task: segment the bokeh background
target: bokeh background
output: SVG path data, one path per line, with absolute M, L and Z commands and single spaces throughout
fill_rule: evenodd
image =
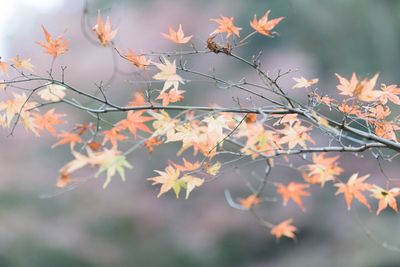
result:
M 300 229 L 298 241 L 284 240 L 278 242 L 248 214 L 228 207 L 223 191 L 228 188 L 237 196 L 249 194 L 246 184 L 249 167 L 227 169 L 220 179 L 194 192 L 189 200 L 177 200 L 171 195 L 156 199 L 157 190 L 144 178 L 153 176 L 152 170 L 164 168 L 168 159 L 175 159 L 176 147 L 172 145 L 156 151 L 151 157 L 144 151 L 139 151 L 129 158 L 135 168 L 128 173 L 126 183 L 115 180 L 106 191 L 101 189 L 102 180 L 94 179 L 68 192 L 56 190 L 55 184 L 59 167 L 71 159 L 67 148 L 49 149 L 54 142 L 51 138 L 34 138 L 20 129 L 10 138 L 4 130 L 0 139 L 0 267 L 48 267 L 141 266 L 148 267 L 169 266 L 262 267 L 312 266 L 393 267 L 400 266 L 400 253 L 394 246 L 400 244 L 400 216 L 388 211 L 377 217 L 356 204 L 352 212 L 347 212 L 343 199 L 334 197 L 334 188 L 328 186 L 323 190 L 315 190 L 312 198 L 307 199 L 307 211 L 303 214 L 293 204 L 283 209 L 280 203 L 267 203 L 263 215 L 276 222 L 292 216 Z M 344 0 L 270 0 L 266 1 L 244 0 L 197 1 L 193 0 L 153 1 L 15 0 L 0 0 L 0 55 L 5 59 L 15 56 L 30 57 L 40 73 L 49 68 L 50 60 L 35 42 L 43 39 L 40 25 L 45 25 L 53 35 L 64 32 L 70 43 L 70 51 L 59 59 L 58 64 L 68 65 L 66 80 L 78 88 L 93 92 L 95 81 L 111 81 L 107 93 L 117 100 L 139 89 L 141 85 L 134 82 L 138 77 L 126 63 L 117 63 L 122 73 L 114 75 L 115 64 L 110 50 L 93 45 L 93 33 L 89 30 L 96 22 L 97 9 L 112 17 L 112 22 L 120 29 L 116 44 L 123 49 L 131 48 L 137 51 L 174 50 L 174 46 L 159 35 L 169 27 L 182 23 L 186 32 L 196 35 L 194 41 L 200 49 L 215 25 L 207 20 L 223 15 L 235 17 L 237 25 L 244 28 L 242 35 L 250 31 L 249 21 L 256 13 L 260 18 L 267 9 L 272 9 L 272 17 L 281 16 L 287 17 L 278 27 L 280 36 L 274 39 L 257 36 L 244 48 L 238 51 L 243 57 L 250 57 L 263 49 L 261 60 L 265 68 L 272 72 L 298 68 L 294 76 L 319 77 L 322 93 L 335 94 L 335 72 L 347 77 L 354 71 L 364 76 L 380 72 L 380 82 L 399 83 L 400 55 L 400 1 Z M 193 59 L 196 65 L 206 71 L 212 67 L 229 79 L 253 75 L 249 69 L 239 64 L 233 64 L 225 58 L 212 56 Z M 185 86 L 189 103 L 227 103 L 226 91 L 219 91 L 209 83 L 195 83 Z M 377 163 L 368 156 L 350 155 L 342 158 L 341 164 L 350 172 L 370 173 L 378 180 L 381 176 Z M 399 162 L 383 165 L 388 176 L 398 178 Z M 278 169 L 271 174 L 277 180 L 299 174 Z M 288 89 L 292 83 L 290 76 L 282 80 L 282 85 Z M 85 120 L 84 114 L 76 114 L 74 118 Z M 244 97 L 233 90 L 229 95 Z M 87 11 L 82 21 L 85 6 Z

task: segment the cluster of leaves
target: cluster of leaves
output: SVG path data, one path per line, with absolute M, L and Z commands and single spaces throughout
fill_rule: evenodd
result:
M 57 139 L 52 147 L 68 145 L 74 158 L 61 167 L 57 187 L 64 187 L 85 181 L 77 174 L 86 170 L 94 170 L 92 176 L 97 177 L 105 173 L 104 189 L 117 174 L 125 181 L 125 168 L 133 168 L 127 158 L 130 153 L 144 146 L 151 154 L 159 145 L 176 142 L 181 146 L 176 155 L 191 154 L 192 161 L 182 157 L 182 164 L 170 161 L 164 170 L 154 170 L 158 175 L 147 179 L 160 186 L 158 197 L 172 190 L 178 199 L 182 189 L 186 191 L 186 200 L 193 190 L 216 178 L 222 167 L 245 159 L 256 162 L 259 158 L 266 164 L 265 175 L 258 187 L 245 198 L 238 198 L 237 203 L 231 200 L 233 206 L 255 213 L 255 208 L 269 200 L 262 195 L 266 186 L 271 185 L 285 207 L 291 200 L 305 212 L 304 198 L 312 195 L 311 186 L 317 184 L 322 188 L 330 182 L 337 190 L 336 195 L 343 194 L 348 210 L 355 199 L 371 210 L 370 198 L 378 200 L 377 215 L 388 206 L 398 211 L 396 199 L 400 194 L 400 188 L 393 186 L 393 180 L 388 179 L 384 186 L 367 182 L 369 174 L 359 175 L 358 171 L 343 179 L 344 170 L 339 164 L 339 156 L 329 156 L 326 152 L 360 152 L 374 148 L 382 159 L 392 159 L 383 153 L 382 147 L 398 153 L 400 146 L 396 134 L 400 128 L 399 117 L 390 117 L 391 105 L 400 105 L 400 89 L 395 85 L 382 85 L 376 90 L 378 73 L 371 78 L 360 79 L 354 73 L 349 80 L 337 74 L 339 94 L 347 98 L 341 100 L 325 95 L 321 95 L 317 89 L 318 79 L 307 79 L 303 77 L 292 77 L 295 83 L 290 90 L 305 89 L 309 97 L 309 105 L 305 106 L 289 96 L 276 82 L 283 74 L 273 79 L 262 69 L 256 56 L 251 62 L 238 56 L 233 51 L 245 45 L 250 38 L 257 33 L 270 37 L 276 36 L 274 29 L 284 18 L 269 19 L 269 10 L 259 20 L 255 15 L 249 26 L 254 30 L 240 40 L 241 28 L 234 25 L 234 18 L 224 16 L 209 20 L 218 25 L 206 42 L 206 51 L 199 51 L 191 44 L 193 50 L 171 53 L 165 52 L 161 56 L 143 53 L 138 54 L 129 48 L 125 54 L 113 44 L 119 29 L 113 29 L 108 16 L 105 23 L 99 11 L 97 24 L 92 28 L 100 46 L 112 47 L 116 54 L 140 71 L 152 73 L 152 79 L 163 83 L 162 88 L 150 88 L 144 92 L 136 92 L 130 101 L 118 105 L 109 101 L 101 85 L 97 87 L 103 98 L 72 87 L 64 79 L 65 68 L 62 68 L 62 80 L 53 78 L 52 69 L 57 58 L 68 51 L 68 43 L 63 35 L 54 39 L 44 26 L 45 41 L 37 43 L 53 58 L 48 77 L 39 77 L 30 61 L 17 56 L 7 61 L 0 61 L 0 70 L 5 79 L 0 82 L 1 90 L 21 89 L 20 84 L 28 84 L 32 86 L 21 93 L 14 92 L 0 103 L 0 125 L 13 131 L 18 124 L 39 137 L 46 131 Z M 183 101 L 185 90 L 180 89 L 188 81 L 183 78 L 184 72 L 212 80 L 221 86 L 233 87 L 273 104 L 267 108 L 246 108 L 238 102 L 235 108 L 179 106 L 170 105 Z M 222 53 L 253 68 L 261 78 L 261 85 L 242 80 L 233 84 L 213 75 L 188 69 L 182 62 L 182 57 L 189 54 Z M 311 154 L 312 158 L 305 164 L 295 167 L 299 172 L 298 179 L 286 183 L 268 180 L 270 170 L 279 161 L 289 165 L 291 155 Z M 62 103 L 91 114 L 95 119 L 89 122 L 67 123 L 65 114 L 47 106 Z M 270 232 L 278 239 L 282 237 L 295 238 L 296 227 L 292 225 L 294 219 L 288 219 L 277 224 L 273 224 L 257 216 L 261 223 L 270 228 Z M 162 36 L 180 47 L 187 46 L 194 35 L 186 36 L 180 23 L 176 31 L 172 26 Z M 124 115 L 120 120 L 112 122 L 103 119 L 101 114 L 115 111 Z M 315 138 L 320 131 L 329 137 L 329 145 L 317 147 Z M 96 102 L 96 106 L 86 106 L 71 97 L 77 94 Z M 323 115 L 324 110 L 337 113 L 343 118 L 340 123 Z M 270 93 L 267 97 L 257 92 L 256 87 Z M 220 34 L 224 43 L 217 43 L 214 38 Z M 17 76 L 9 78 L 10 68 Z M 180 62 L 172 58 L 180 56 Z M 232 160 L 226 160 L 226 156 L 232 156 Z M 364 129 L 353 128 L 354 124 Z

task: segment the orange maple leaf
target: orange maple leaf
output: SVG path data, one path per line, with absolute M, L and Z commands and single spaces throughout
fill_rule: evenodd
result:
M 393 188 L 389 190 L 386 190 L 376 185 L 372 185 L 374 187 L 369 190 L 373 193 L 370 195 L 379 200 L 378 209 L 376 213 L 376 215 L 380 215 L 378 214 L 389 205 L 392 209 L 398 212 L 397 202 L 396 201 L 396 197 L 400 195 L 400 188 Z
M 53 56 L 53 60 L 54 59 L 58 56 L 65 53 L 67 50 L 68 42 L 64 39 L 63 35 L 59 36 L 58 38 L 54 39 L 52 37 L 43 25 L 42 24 L 42 28 L 44 32 L 45 36 L 46 42 L 37 42 L 38 44 L 44 48 L 45 52 Z
M 358 106 L 354 105 L 349 105 L 345 103 L 343 103 L 339 105 L 338 108 L 341 112 L 350 115 L 354 115 L 360 117 L 360 118 L 364 118 L 365 117 L 364 112 L 361 111 Z
M 135 66 L 141 69 L 145 69 L 151 62 L 145 56 L 136 54 L 133 50 L 129 49 L 128 48 L 128 53 L 124 55 L 125 58 Z
M 4 76 L 8 76 L 8 64 L 6 62 L 2 61 L 1 60 L 1 56 L 0 58 L 0 70 L 3 74 Z
M 311 131 L 312 127 L 308 127 L 302 126 L 300 121 L 299 121 L 292 124 L 288 123 L 289 124 L 285 124 L 284 129 L 280 129 L 280 133 L 284 135 L 279 141 L 279 144 L 283 144 L 287 143 L 289 149 L 293 149 L 296 145 L 299 145 L 304 148 L 307 148 L 306 141 L 315 144 L 315 141 L 309 136 L 307 132 Z
M 334 186 L 338 187 L 338 189 L 336 193 L 336 195 L 343 193 L 349 211 L 351 209 L 351 205 L 352 203 L 353 197 L 355 198 L 369 209 L 371 209 L 371 207 L 368 202 L 366 198 L 362 193 L 362 192 L 370 189 L 372 185 L 364 182 L 369 176 L 369 174 L 359 177 L 358 178 L 358 173 L 354 173 L 348 180 L 346 184 L 341 182 L 339 183 L 334 184 Z
M 142 114 L 146 111 L 144 110 L 133 112 L 135 111 L 129 111 L 127 115 L 127 118 L 118 122 L 116 128 L 117 126 L 118 130 L 123 130 L 128 129 L 132 135 L 136 137 L 136 134 L 137 130 L 141 130 L 148 133 L 152 133 L 152 131 L 143 123 L 153 120 L 153 118 L 151 117 L 142 116 Z
M 78 132 L 78 135 L 82 135 L 86 132 L 92 130 L 96 130 L 96 125 L 95 125 L 91 123 L 84 123 L 80 124 L 76 124 L 73 130 Z
M 374 101 L 381 96 L 382 92 L 373 90 L 376 84 L 379 74 L 375 74 L 370 80 L 366 78 L 361 81 L 358 80 L 357 76 L 354 72 L 350 80 L 346 79 L 337 74 L 336 75 L 340 83 L 337 87 L 341 95 L 344 95 L 353 97 L 353 96 L 362 101 L 369 102 Z
M 168 29 L 169 33 L 168 34 L 164 33 L 162 33 L 163 36 L 168 39 L 175 43 L 180 44 L 184 44 L 190 41 L 190 39 L 194 36 L 192 35 L 185 37 L 182 29 L 182 25 L 180 23 L 177 31 L 176 31 L 171 27 L 169 25 Z
M 389 107 L 384 106 L 380 105 L 376 105 L 378 106 L 373 107 L 368 110 L 371 113 L 367 115 L 373 119 L 383 120 L 388 116 L 389 116 L 391 112 Z
M 280 223 L 272 228 L 270 233 L 276 237 L 278 239 L 279 239 L 283 236 L 285 236 L 289 238 L 294 239 L 296 238 L 295 233 L 297 230 L 297 228 L 296 227 L 292 225 L 293 219 L 289 219 Z
M 382 104 L 386 104 L 388 100 L 389 100 L 395 104 L 400 104 L 400 99 L 398 95 L 400 94 L 400 88 L 398 88 L 396 84 L 389 85 L 381 84 L 381 90 L 382 90 L 379 100 Z
M 400 129 L 400 127 L 395 123 L 397 122 L 385 122 L 387 121 L 381 122 L 377 122 L 377 121 L 373 124 L 375 124 L 375 127 L 374 132 L 377 136 L 385 138 L 397 142 L 397 140 L 396 131 Z
M 70 173 L 66 172 L 60 172 L 60 175 L 57 181 L 56 186 L 60 188 L 63 188 L 73 183 L 74 182 L 70 175 Z
M 339 156 L 331 157 L 325 157 L 326 153 L 321 153 L 319 154 L 313 154 L 312 160 L 314 164 L 306 165 L 307 173 L 304 173 L 303 176 L 307 182 L 314 184 L 316 183 L 320 183 L 322 188 L 326 182 L 334 180 L 336 176 L 341 174 L 344 170 L 340 167 L 339 167 L 336 161 L 339 159 Z
M 257 120 L 257 114 L 251 113 L 250 115 L 250 113 L 246 115 L 245 121 L 247 124 L 251 124 L 256 122 Z
M 43 116 L 38 113 L 34 113 L 34 118 L 38 129 L 41 130 L 46 130 L 50 133 L 54 135 L 56 135 L 56 130 L 55 125 L 63 124 L 67 122 L 59 118 L 65 116 L 65 114 L 55 113 L 55 109 L 51 109 L 46 112 Z
M 99 142 L 94 141 L 90 141 L 88 144 L 88 146 L 91 150 L 95 152 L 99 151 L 102 146 Z
M 283 205 L 286 206 L 289 200 L 291 199 L 303 210 L 301 211 L 305 211 L 305 208 L 301 198 L 306 196 L 310 196 L 309 192 L 305 191 L 309 186 L 308 184 L 304 184 L 295 182 L 290 182 L 287 186 L 279 183 L 275 184 L 277 188 L 277 192 L 282 196 L 283 200 Z
M 62 145 L 66 144 L 70 144 L 71 148 L 72 148 L 78 143 L 82 143 L 83 141 L 79 134 L 68 132 L 64 131 L 57 135 L 57 136 L 60 140 L 51 147 L 53 148 Z
M 268 10 L 263 16 L 261 19 L 257 20 L 257 18 L 255 14 L 253 19 L 254 20 L 250 22 L 251 27 L 261 34 L 268 36 L 271 36 L 275 33 L 271 31 L 284 19 L 284 17 L 280 17 L 270 20 L 268 20 L 268 16 L 270 12 L 270 10 Z
M 256 195 L 255 194 L 251 194 L 245 198 L 239 198 L 238 201 L 240 205 L 246 209 L 250 209 L 254 206 L 260 204 L 262 201 L 262 199 Z
M 147 102 L 145 98 L 143 93 L 141 92 L 135 92 L 132 98 L 128 104 L 127 106 L 144 106 Z
M 162 99 L 162 105 L 165 106 L 170 105 L 168 104 L 173 103 L 181 101 L 185 98 L 184 97 L 182 94 L 186 92 L 185 91 L 174 88 L 167 92 L 161 92 L 159 96 L 156 98 L 157 100 Z
M 98 13 L 97 23 L 93 28 L 102 46 L 107 46 L 115 37 L 118 31 L 118 29 L 111 30 L 111 26 L 110 19 L 108 16 L 105 24 L 99 10 Z
M 238 38 L 239 36 L 239 31 L 243 28 L 236 27 L 234 24 L 234 17 L 230 17 L 220 16 L 220 18 L 214 19 L 210 19 L 210 21 L 216 22 L 218 25 L 217 29 L 210 34 L 211 35 L 217 34 L 220 33 L 226 33 L 226 37 L 229 38 L 232 34 L 237 36 Z
M 156 137 L 151 137 L 153 138 L 148 139 L 144 144 L 147 149 L 150 155 L 153 151 L 155 146 L 158 146 L 162 144 L 163 142 Z
M 193 171 L 201 167 L 200 163 L 197 161 L 192 163 L 188 161 L 184 158 L 183 159 L 183 165 L 179 165 L 174 163 L 173 164 L 177 170 L 184 171 Z
M 297 116 L 297 114 L 272 114 L 271 117 L 278 118 L 278 120 L 272 125 L 274 126 L 282 124 L 288 123 L 291 125 L 295 123 L 296 122 L 300 122 L 300 121 Z
M 103 131 L 104 138 L 103 140 L 103 144 L 108 143 L 106 142 L 110 141 L 113 147 L 117 147 L 117 141 L 123 141 L 127 139 L 128 138 L 120 133 L 120 129 L 116 127 L 115 127 L 108 130 Z

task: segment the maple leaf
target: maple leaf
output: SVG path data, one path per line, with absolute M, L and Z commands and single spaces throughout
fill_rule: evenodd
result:
M 165 106 L 170 105 L 168 104 L 173 103 L 181 101 L 185 98 L 184 97 L 182 94 L 186 91 L 173 88 L 168 92 L 163 92 L 156 98 L 157 100 L 162 99 L 162 105 Z
M 129 108 L 131 106 L 142 106 L 146 104 L 146 100 L 143 93 L 141 92 L 135 92 L 134 96 L 133 97 L 128 104 Z
M 392 209 L 398 212 L 397 202 L 396 201 L 396 197 L 400 195 L 400 188 L 393 188 L 389 190 L 386 190 L 376 185 L 372 185 L 374 186 L 369 190 L 373 193 L 370 195 L 379 200 L 378 209 L 376 213 L 376 215 L 380 215 L 378 214 L 389 205 Z
M 224 116 L 222 115 L 221 115 L 217 117 L 212 116 L 208 116 L 201 121 L 205 122 L 207 125 L 207 134 L 215 140 L 220 140 L 224 138 L 225 136 L 223 132 L 224 128 L 225 129 L 229 130 L 230 129 L 227 124 L 228 122 Z
M 209 166 L 208 162 L 207 165 L 206 163 L 204 167 L 207 173 L 213 176 L 216 176 L 219 172 L 222 166 L 220 162 L 218 160 L 217 162 L 210 166 Z
M 136 137 L 136 133 L 138 129 L 139 130 L 149 133 L 153 133 L 152 132 L 144 123 L 153 120 L 153 118 L 152 117 L 142 116 L 145 111 L 146 110 L 140 110 L 135 112 L 133 111 L 128 111 L 127 116 L 127 118 L 117 123 L 116 128 L 119 130 L 123 130 L 128 129 L 131 134 L 135 137 Z
M 297 230 L 297 228 L 296 227 L 292 225 L 293 219 L 289 219 L 280 223 L 272 228 L 270 233 L 276 237 L 278 239 L 279 239 L 283 236 L 285 236 L 289 238 L 294 239 L 296 238 L 295 233 Z
M 80 135 L 77 135 L 79 134 L 63 131 L 61 133 L 57 134 L 57 138 L 61 139 L 51 147 L 54 148 L 58 146 L 66 144 L 70 144 L 71 148 L 71 149 L 78 143 L 82 143 L 83 141 Z
M 84 167 L 89 164 L 91 164 L 91 159 L 85 155 L 84 155 L 73 150 L 71 152 L 74 157 L 75 158 L 66 164 L 60 169 L 60 173 L 66 173 L 70 174 L 77 170 L 78 170 Z
M 245 117 L 245 121 L 247 124 L 254 123 L 257 121 L 257 114 L 251 113 L 253 114 L 247 114 L 246 119 Z
M 59 101 L 64 98 L 66 94 L 65 92 L 66 88 L 63 86 L 56 84 L 49 84 L 43 89 L 38 92 L 38 94 L 40 97 L 42 99 L 46 101 L 56 102 Z
M 45 52 L 53 56 L 53 60 L 54 59 L 58 56 L 65 53 L 67 50 L 68 42 L 64 39 L 63 35 L 59 36 L 58 38 L 54 39 L 52 37 L 43 25 L 42 24 L 42 28 L 44 32 L 45 36 L 46 42 L 37 42 L 38 44 L 44 48 Z
M 175 129 L 178 123 L 178 120 L 174 119 L 171 118 L 168 113 L 163 110 L 160 110 L 160 112 L 150 112 L 151 116 L 155 118 L 155 120 L 152 125 L 155 130 L 156 130 L 152 135 L 152 137 L 154 137 L 162 135 L 171 136 L 175 135 Z
M 284 19 L 284 17 L 280 17 L 270 20 L 268 20 L 268 16 L 270 12 L 270 10 L 268 10 L 262 17 L 261 19 L 257 20 L 257 16 L 255 14 L 253 19 L 254 20 L 250 22 L 251 27 L 261 34 L 268 36 L 271 36 L 275 33 L 271 31 Z
M 88 144 L 88 146 L 91 150 L 97 152 L 95 151 L 99 151 L 102 146 L 99 142 L 93 141 L 89 141 L 91 142 L 88 142 L 87 146 Z
M 104 138 L 103 141 L 103 145 L 109 141 L 110 141 L 113 147 L 117 147 L 117 141 L 123 141 L 127 139 L 127 137 L 121 134 L 120 131 L 122 130 L 118 129 L 120 128 L 114 127 L 109 130 L 107 130 L 103 131 Z
M 73 179 L 72 181 L 70 174 L 65 172 L 61 172 L 56 184 L 57 187 L 62 188 L 63 188 L 73 183 Z
M 259 204 L 262 203 L 262 199 L 256 195 L 255 194 L 251 194 L 245 198 L 239 198 L 238 201 L 240 205 L 246 209 L 250 209 L 254 206 Z
M 92 123 L 83 123 L 81 124 L 76 124 L 73 130 L 78 131 L 78 135 L 83 135 L 86 131 L 93 130 L 93 131 L 96 130 L 96 125 L 95 125 Z
M 2 61 L 1 60 L 1 56 L 0 58 L 0 70 L 3 74 L 4 76 L 8 76 L 8 64 L 6 62 Z
M 189 196 L 195 187 L 199 187 L 203 185 L 204 181 L 204 179 L 199 178 L 189 175 L 185 175 L 179 180 L 182 181 L 185 183 L 184 187 L 186 187 L 186 194 L 185 199 L 188 199 Z
M 4 128 L 7 128 L 8 127 L 7 122 L 6 114 L 0 114 L 0 126 Z
M 230 17 L 220 16 L 220 18 L 214 19 L 210 19 L 210 21 L 216 22 L 218 25 L 217 29 L 210 34 L 210 35 L 214 35 L 220 33 L 226 33 L 226 37 L 229 38 L 232 34 L 238 36 L 236 37 L 240 37 L 239 35 L 239 31 L 243 28 L 236 27 L 234 24 L 234 17 Z
M 339 156 L 333 157 L 325 157 L 326 153 L 322 153 L 318 154 L 313 154 L 312 160 L 314 164 L 306 165 L 308 172 L 304 176 L 307 182 L 313 183 L 320 183 L 322 188 L 326 182 L 334 180 L 336 176 L 340 175 L 344 170 L 340 167 L 339 167 L 336 161 L 339 159 Z
M 55 109 L 49 109 L 43 116 L 37 113 L 33 114 L 35 119 L 36 124 L 39 130 L 46 130 L 53 135 L 56 135 L 56 130 L 55 125 L 63 124 L 67 122 L 59 118 L 65 116 L 65 114 L 55 113 Z
M 173 164 L 177 170 L 182 171 L 193 171 L 201 167 L 200 163 L 197 161 L 192 163 L 187 160 L 184 157 L 183 159 L 183 165 L 179 165 L 174 163 Z
M 25 93 L 19 94 L 13 93 L 14 98 L 6 100 L 7 101 L 0 102 L 0 110 L 5 110 L 5 112 L 7 123 L 7 127 L 10 127 L 11 122 L 16 114 L 20 114 L 20 117 L 29 116 L 29 112 L 28 111 L 36 106 L 36 102 L 28 102 L 28 98 Z
M 354 105 L 349 105 L 345 103 L 343 103 L 339 105 L 338 108 L 342 113 L 350 115 L 354 115 L 362 118 L 364 117 L 363 113 L 359 108 L 358 106 Z
M 288 144 L 288 148 L 291 149 L 295 147 L 296 145 L 300 145 L 301 147 L 306 148 L 306 141 L 315 144 L 314 140 L 306 133 L 311 130 L 311 127 L 306 127 L 301 125 L 301 122 L 296 122 L 293 124 L 285 124 L 284 129 L 280 129 L 280 133 L 284 135 L 279 141 L 279 144 L 283 144 L 287 143 Z
M 374 132 L 377 136 L 385 138 L 397 142 L 397 140 L 396 131 L 400 129 L 400 128 L 396 123 L 392 122 L 388 122 L 384 121 L 386 122 L 375 122 L 375 127 Z
M 5 90 L 7 87 L 7 82 L 4 80 L 0 80 L 0 90 Z
M 388 116 L 389 116 L 391 112 L 389 108 L 381 105 L 376 105 L 378 106 L 373 107 L 368 110 L 371 113 L 367 115 L 373 119 L 383 120 Z
M 132 165 L 127 161 L 125 156 L 124 155 L 120 155 L 118 151 L 112 150 L 104 150 L 106 151 L 101 154 L 96 156 L 99 162 L 99 158 L 101 158 L 100 163 L 101 161 L 100 167 L 98 171 L 95 175 L 95 177 L 96 177 L 101 174 L 101 173 L 106 172 L 106 179 L 103 185 L 103 188 L 106 188 L 112 180 L 113 176 L 118 172 L 123 182 L 124 181 L 126 180 L 125 173 L 125 168 L 127 168 L 132 169 Z
M 18 114 L 18 122 L 22 124 L 26 130 L 30 130 L 37 136 L 39 136 L 35 119 L 31 116 L 32 114 L 30 110 L 35 108 L 37 104 L 32 101 L 28 101 L 28 97 L 24 93 L 18 94 L 13 93 L 14 99 L 9 99 L 3 102 L 0 102 L 0 110 L 5 110 L 5 114 L 1 118 L 1 124 L 5 127 L 9 128 L 12 120 L 13 120 L 14 116 Z
M 26 70 L 33 72 L 33 68 L 34 66 L 30 63 L 31 59 L 30 58 L 26 59 L 22 59 L 17 55 L 16 57 L 12 58 L 11 57 L 11 61 L 15 64 L 13 65 L 17 68 L 27 69 Z
M 289 184 L 285 186 L 285 185 L 278 183 L 276 184 L 277 190 L 278 193 L 282 196 L 283 200 L 283 205 L 286 206 L 289 200 L 291 199 L 303 210 L 301 211 L 305 211 L 305 208 L 301 198 L 306 196 L 310 196 L 309 192 L 305 191 L 305 189 L 309 187 L 309 185 L 295 182 L 290 182 Z
M 306 78 L 302 77 L 298 78 L 294 78 L 292 79 L 296 81 L 296 84 L 291 88 L 307 88 L 317 83 L 318 83 L 319 78 L 318 80 L 317 78 L 308 80 Z
M 254 160 L 257 157 L 261 154 L 266 156 L 274 154 L 276 149 L 279 149 L 278 140 L 279 142 L 280 138 L 275 132 L 276 131 L 271 131 L 265 130 L 263 124 L 259 122 L 255 122 L 257 123 L 245 124 L 243 122 L 236 136 L 239 137 L 246 137 L 247 139 L 245 146 L 240 150 L 247 155 L 251 155 Z
M 199 128 L 195 127 L 190 123 L 184 123 L 186 124 L 176 126 L 174 131 L 167 135 L 167 138 L 166 143 L 171 142 L 182 141 L 182 148 L 179 150 L 178 155 L 182 153 L 187 149 L 195 144 L 199 143 L 199 138 L 200 134 L 199 132 Z
M 154 171 L 160 175 L 158 176 L 146 179 L 152 181 L 153 181 L 152 185 L 161 184 L 160 192 L 159 193 L 157 197 L 158 197 L 172 189 L 173 189 L 178 199 L 181 188 L 183 184 L 181 180 L 180 182 L 178 179 L 180 175 L 180 171 L 179 170 L 174 168 L 172 165 L 168 165 L 165 169 L 165 171 L 161 171 L 155 170 Z
M 144 144 L 147 149 L 150 155 L 151 153 L 152 155 L 153 149 L 154 151 L 154 146 L 158 146 L 162 144 L 163 142 L 156 137 L 151 137 L 153 138 L 148 139 Z
M 161 72 L 160 72 L 153 76 L 153 79 L 157 80 L 161 80 L 165 81 L 163 88 L 161 92 L 162 93 L 172 87 L 173 88 L 177 90 L 179 86 L 179 83 L 184 84 L 183 78 L 176 74 L 176 63 L 175 59 L 172 63 L 165 58 L 163 58 L 164 64 L 152 62 Z
M 128 53 L 124 55 L 125 58 L 135 66 L 139 68 L 140 69 L 146 69 L 146 65 L 147 66 L 152 62 L 143 55 L 137 55 L 133 50 L 129 49 L 128 48 Z
M 332 103 L 336 102 L 336 100 L 326 95 L 324 96 L 322 96 L 314 92 L 309 94 L 312 96 L 313 96 L 313 97 L 318 103 L 322 103 L 328 106 L 329 107 L 331 107 Z
M 20 114 L 20 122 L 24 127 L 27 130 L 29 130 L 33 132 L 36 136 L 40 136 L 39 132 L 37 131 L 38 129 L 38 127 L 34 118 L 35 117 L 32 117 L 30 112 L 25 111 L 21 113 Z
M 194 36 L 192 35 L 185 37 L 182 29 L 182 25 L 180 23 L 177 31 L 176 31 L 171 27 L 169 25 L 168 29 L 169 33 L 168 34 L 162 33 L 162 37 L 163 36 L 168 39 L 175 43 L 180 44 L 184 44 L 190 41 L 190 39 Z
M 339 183 L 334 184 L 334 186 L 338 187 L 338 189 L 336 193 L 336 195 L 342 194 L 343 192 L 347 207 L 350 211 L 353 198 L 354 197 L 355 198 L 369 209 L 371 209 L 367 199 L 366 198 L 362 193 L 362 192 L 370 189 L 372 185 L 364 182 L 369 176 L 369 174 L 359 177 L 358 178 L 358 173 L 354 173 L 348 180 L 346 184 L 341 182 Z
M 105 24 L 99 10 L 98 13 L 97 23 L 93 28 L 102 46 L 107 46 L 115 37 L 118 31 L 118 29 L 111 30 L 111 26 L 110 19 L 108 16 Z
M 379 100 L 382 104 L 386 104 L 388 100 L 395 104 L 400 104 L 400 99 L 398 95 L 400 94 L 400 88 L 398 88 L 396 84 L 389 85 L 381 84 L 381 89 L 382 91 L 379 97 Z
M 362 101 L 369 102 L 374 101 L 381 96 L 382 92 L 374 90 L 375 85 L 379 75 L 378 73 L 373 76 L 373 78 L 369 79 L 366 78 L 361 81 L 358 80 L 357 76 L 354 72 L 350 80 L 346 79 L 337 74 L 335 74 L 339 80 L 340 84 L 336 86 L 339 91 L 341 95 L 353 96 Z
M 296 122 L 300 122 L 300 121 L 297 116 L 297 114 L 272 114 L 271 116 L 275 118 L 280 118 L 272 125 L 274 126 L 282 124 L 289 123 L 291 125 L 295 123 Z

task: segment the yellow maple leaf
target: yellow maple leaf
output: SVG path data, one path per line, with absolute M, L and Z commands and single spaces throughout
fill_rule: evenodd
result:
M 33 72 L 33 68 L 34 66 L 30 63 L 31 59 L 30 58 L 26 59 L 22 59 L 17 55 L 16 57 L 12 58 L 11 59 L 12 62 L 14 62 L 14 66 L 17 68 L 20 68 L 25 69 L 29 71 Z
M 204 179 L 199 178 L 189 175 L 184 175 L 180 180 L 184 182 L 185 182 L 186 191 L 186 195 L 185 199 L 188 199 L 189 196 L 195 187 L 199 187 L 203 185 L 204 181 Z
M 172 189 L 173 189 L 175 193 L 177 198 L 179 197 L 179 193 L 181 189 L 182 185 L 182 184 L 178 179 L 180 175 L 180 171 L 179 170 L 174 168 L 174 167 L 170 165 L 165 168 L 165 171 L 161 171 L 155 170 L 154 171 L 160 175 L 146 179 L 152 181 L 153 181 L 152 185 L 161 184 L 160 192 L 159 193 L 157 197 L 158 197 Z
M 38 92 L 38 94 L 40 97 L 42 99 L 46 101 L 56 102 L 61 100 L 66 95 L 65 90 L 67 89 L 63 86 L 56 84 L 49 84 L 43 89 Z
M 292 79 L 296 81 L 296 84 L 291 88 L 307 88 L 318 83 L 319 79 L 315 78 L 313 79 L 309 79 L 309 80 L 303 77 L 299 77 L 301 78 L 294 78 Z

